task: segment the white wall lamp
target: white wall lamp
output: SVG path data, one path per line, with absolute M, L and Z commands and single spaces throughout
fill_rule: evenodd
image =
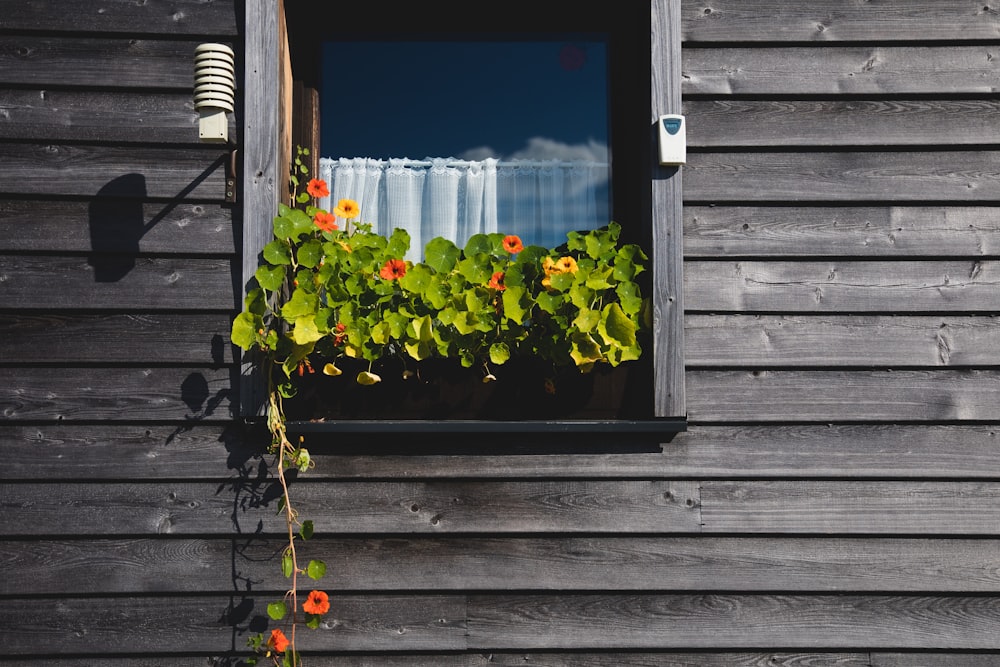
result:
M 199 137 L 202 142 L 217 143 L 228 143 L 228 122 L 227 113 L 233 113 L 235 105 L 235 90 L 236 84 L 234 51 L 226 45 L 217 43 L 204 43 L 195 48 L 195 73 L 194 106 L 199 113 Z
M 195 48 L 195 73 L 194 106 L 199 113 L 199 137 L 202 142 L 229 144 L 227 113 L 234 113 L 236 80 L 235 69 L 235 53 L 228 45 L 216 43 L 204 43 Z M 236 203 L 236 148 L 231 146 L 227 162 L 225 198 L 226 203 Z

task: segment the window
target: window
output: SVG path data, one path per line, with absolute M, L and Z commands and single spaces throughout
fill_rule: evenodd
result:
M 321 128 L 322 44 L 340 32 L 348 39 L 375 25 L 381 38 L 457 39 L 454 33 L 443 34 L 441 27 L 458 23 L 468 27 L 460 36 L 475 42 L 495 41 L 498 35 L 533 33 L 541 36 L 581 37 L 592 35 L 607 35 L 611 184 L 606 200 L 611 219 L 621 222 L 628 237 L 648 248 L 653 267 L 651 288 L 654 305 L 653 349 L 651 355 L 653 417 L 679 417 L 684 416 L 680 228 L 681 195 L 679 170 L 654 165 L 653 121 L 659 114 L 680 112 L 679 0 L 651 0 L 649 15 L 642 3 L 602 3 L 588 10 L 576 3 L 508 2 L 489 10 L 477 5 L 475 16 L 468 15 L 468 4 L 404 5 L 386 15 L 383 9 L 367 9 L 359 3 L 339 6 L 329 31 L 307 14 L 308 6 L 300 0 L 286 0 L 287 24 L 277 0 L 247 0 L 243 165 L 244 273 L 246 280 L 253 274 L 259 249 L 267 240 L 285 169 L 278 157 L 295 143 L 316 146 L 329 130 Z M 243 385 L 244 409 L 254 401 L 246 394 L 252 380 Z M 653 36 L 647 47 L 646 30 Z M 295 78 L 294 86 L 281 82 Z
M 386 236 L 396 227 L 405 227 L 412 238 L 409 259 L 421 260 L 420 250 L 428 239 L 441 235 L 462 246 L 475 233 L 517 234 L 526 244 L 553 247 L 565 242 L 566 231 L 598 228 L 610 221 L 607 43 L 606 34 L 457 34 L 450 38 L 425 39 L 421 33 L 389 40 L 376 33 L 363 39 L 323 39 L 320 56 L 321 177 L 331 184 L 332 194 L 323 206 L 345 197 L 360 202 L 364 220 Z

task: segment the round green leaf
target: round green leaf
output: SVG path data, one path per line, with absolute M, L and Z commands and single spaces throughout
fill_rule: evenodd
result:
M 309 577 L 314 580 L 318 580 L 324 576 L 326 572 L 326 564 L 320 560 L 310 560 L 307 567 L 306 572 Z
M 489 355 L 491 362 L 500 365 L 506 363 L 510 357 L 510 350 L 507 344 L 503 343 L 493 343 L 489 349 Z
M 255 271 L 255 277 L 259 285 L 264 289 L 271 291 L 275 291 L 279 289 L 283 283 L 285 278 L 285 268 L 280 266 L 270 266 L 262 265 Z
M 322 245 L 320 241 L 313 239 L 301 245 L 296 254 L 297 260 L 300 265 L 307 268 L 312 268 L 318 265 L 322 256 Z
M 277 239 L 264 246 L 262 251 L 262 255 L 266 261 L 273 265 L 286 265 L 291 263 L 290 250 L 288 243 L 282 240 Z
M 267 605 L 267 613 L 272 620 L 279 621 L 283 619 L 286 615 L 288 610 L 286 602 L 280 601 L 275 601 L 277 602 L 272 602 Z
M 311 539 L 314 533 L 314 525 L 312 520 L 306 520 L 302 522 L 299 533 L 303 540 Z
M 256 333 L 262 321 L 261 319 L 248 312 L 244 311 L 237 316 L 233 323 L 231 335 L 231 341 L 238 346 L 245 350 L 250 349 L 254 344 L 256 340 Z
M 431 240 L 425 247 L 425 263 L 439 273 L 448 273 L 453 269 L 461 254 L 460 249 L 451 241 L 444 238 L 438 237 Z

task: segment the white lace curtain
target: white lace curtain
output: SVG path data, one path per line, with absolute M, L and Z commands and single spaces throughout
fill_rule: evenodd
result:
M 372 224 L 375 231 L 387 235 L 396 227 L 406 229 L 411 237 L 409 259 L 420 260 L 426 243 L 436 236 L 448 237 L 461 247 L 472 234 L 496 232 L 519 235 L 525 243 L 553 247 L 565 242 L 567 231 L 598 228 L 608 223 L 607 188 L 609 171 L 607 163 L 514 160 L 502 162 L 492 158 L 479 161 L 458 160 L 453 158 L 428 158 L 424 160 L 355 158 L 321 158 L 319 177 L 327 181 L 332 196 L 321 201 L 320 206 L 330 211 L 342 197 L 358 201 L 361 213 L 359 220 Z

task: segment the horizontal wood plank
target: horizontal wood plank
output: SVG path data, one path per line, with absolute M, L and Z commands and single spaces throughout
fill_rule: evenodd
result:
M 35 87 L 64 86 L 89 86 L 119 89 L 126 88 L 155 88 L 193 91 L 195 49 L 202 40 L 183 41 L 175 40 L 40 36 L 26 35 L 0 35 L 0 84 L 29 85 Z
M 54 12 L 51 0 L 1 0 L 0 5 L 5 29 L 24 31 L 35 30 L 49 32 L 62 30 L 72 33 L 88 32 L 142 34 L 201 35 L 237 35 L 237 13 L 233 3 L 198 0 L 146 0 L 142 2 L 131 0 L 75 0 L 70 3 L 60 3 Z
M 313 519 L 317 532 L 355 533 L 570 532 L 686 532 L 698 531 L 697 483 L 684 481 L 544 481 L 534 482 L 445 481 L 439 482 L 388 482 L 324 484 L 306 483 L 293 486 L 298 510 Z M 224 482 L 112 483 L 7 484 L 0 487 L 0 498 L 6 516 L 0 530 L 9 535 L 101 535 L 212 534 L 264 530 L 279 534 L 284 525 L 275 512 L 279 491 L 276 481 L 230 479 Z
M 827 95 L 944 94 L 995 93 L 996 65 L 994 60 L 1000 53 L 995 45 L 955 46 L 884 46 L 875 44 L 859 46 L 844 45 L 765 47 L 727 47 L 684 50 L 682 69 L 682 91 L 683 95 Z
M 24 199 L 0 199 L 0 251 L 21 251 L 131 253 L 235 254 L 232 208 L 217 205 L 179 202 L 144 202 L 128 199 L 97 198 L 84 201 Z
M 169 199 L 177 203 L 186 199 L 199 199 L 221 204 L 225 194 L 225 165 L 228 155 L 219 146 L 202 146 L 195 148 L 138 148 L 118 146 L 8 144 L 3 146 L 4 158 L 0 163 L 0 194 L 57 195 L 112 197 L 135 199 L 156 198 Z
M 1000 199 L 1000 176 L 995 167 L 1000 158 L 1000 151 L 976 151 L 870 152 L 758 152 L 690 153 L 684 171 L 684 198 L 688 203 L 747 202 L 833 202 L 850 204 L 877 201 L 925 203 L 939 201 L 958 203 L 993 203 Z
M 182 368 L 176 367 L 130 368 L 108 368 L 8 367 L 0 369 L 0 422 L 32 420 L 76 421 L 80 420 L 177 421 L 193 424 L 204 420 L 215 421 L 231 419 L 233 400 L 231 368 Z
M 234 646 L 243 653 L 247 637 L 268 627 L 266 605 L 273 598 L 234 594 L 211 597 L 161 597 L 61 599 L 57 603 L 39 604 L 37 600 L 0 600 L 0 612 L 16 620 L 4 627 L 5 655 L 39 654 L 38 646 L 45 646 L 45 654 L 79 658 L 86 656 L 103 664 L 105 658 L 119 654 L 139 653 L 143 654 L 176 652 L 182 646 L 184 653 L 201 652 L 231 656 Z M 331 610 L 315 633 L 300 626 L 297 644 L 300 650 L 445 650 L 464 649 L 465 600 L 461 597 L 426 595 L 417 597 L 339 595 L 331 598 Z
M 732 477 L 849 478 L 878 476 L 893 478 L 1000 478 L 1000 457 L 996 456 L 998 430 L 992 425 L 823 425 L 691 426 L 672 440 L 638 452 L 631 438 L 609 435 L 601 451 L 557 454 L 440 452 L 431 447 L 410 444 L 406 453 L 371 455 L 362 452 L 348 454 L 307 437 L 306 443 L 317 465 L 307 476 L 314 481 L 460 478 L 471 479 L 634 479 Z M 25 450 L 44 452 L 47 480 L 91 480 L 220 479 L 266 475 L 270 457 L 259 458 L 271 439 L 262 430 L 246 432 L 235 424 L 134 425 L 107 423 L 96 425 L 57 424 L 24 426 L 8 423 L 0 426 L 0 460 L 6 461 L 5 480 L 37 480 L 37 461 L 22 455 Z M 540 450 L 550 435 L 524 435 L 525 445 L 537 440 Z M 370 435 L 365 437 L 370 446 L 397 437 Z
M 882 43 L 897 41 L 935 40 L 957 41 L 995 38 L 1000 32 L 1000 19 L 997 12 L 986 3 L 974 0 L 950 0 L 946 4 L 936 0 L 910 0 L 895 2 L 844 2 L 840 0 L 815 0 L 808 3 L 789 3 L 782 0 L 755 0 L 752 4 L 742 0 L 713 0 L 709 3 L 692 0 L 683 0 L 682 5 L 682 30 L 685 41 L 712 42 L 757 41 L 875 41 Z
M 947 648 L 995 650 L 1000 601 L 997 597 L 816 595 L 665 595 L 622 594 L 567 596 L 399 596 L 334 595 L 331 610 L 315 632 L 303 630 L 298 639 L 300 651 L 502 650 L 535 649 L 748 649 L 784 646 L 786 651 L 812 647 L 891 646 L 897 649 Z M 262 616 L 265 599 L 233 597 L 136 598 L 128 600 L 126 623 L 120 598 L 62 599 L 58 605 L 39 605 L 37 600 L 0 600 L 0 609 L 8 619 L 6 657 L 35 652 L 40 641 L 51 655 L 106 657 L 115 654 L 167 652 L 182 643 L 189 652 L 227 652 L 234 641 L 232 623 L 245 623 L 254 614 Z M 234 635 L 239 646 L 249 632 L 241 627 Z
M 234 311 L 239 298 L 234 294 L 233 261 L 225 259 L 135 257 L 125 254 L 94 253 L 89 256 L 0 255 L 0 309 L 54 310 L 58 309 L 169 310 L 187 309 Z
M 151 144 L 175 143 L 192 144 L 198 141 L 198 114 L 194 109 L 193 92 L 173 93 L 152 93 L 145 91 L 123 92 L 99 92 L 68 90 L 54 90 L 0 89 L 0 138 L 8 139 L 50 141 L 123 142 L 127 141 Z M 234 116 L 230 114 L 230 132 L 235 132 Z
M 911 534 L 994 535 L 1000 532 L 1000 484 L 993 482 L 950 482 L 775 481 L 731 482 L 705 481 L 701 486 L 702 520 L 704 532 L 720 533 Z
M 270 436 L 262 428 L 249 435 L 236 423 L 199 423 L 195 420 L 180 425 L 151 423 L 144 425 L 120 424 L 107 420 L 97 425 L 51 424 L 26 426 L 8 422 L 0 424 L 0 457 L 7 456 L 11 465 L 4 470 L 3 478 L 9 481 L 37 479 L 37 464 L 22 453 L 29 450 L 44 453 L 47 479 L 90 480 L 126 479 L 130 480 L 157 479 L 219 480 L 242 475 L 248 479 L 257 477 L 262 454 L 270 443 Z M 266 465 L 260 474 L 267 475 Z M 191 385 L 198 381 L 192 375 Z
M 1000 545 L 997 540 L 884 538 L 664 537 L 399 537 L 380 539 L 319 536 L 296 547 L 300 560 L 322 559 L 328 566 L 321 585 L 333 591 L 408 591 L 688 591 L 995 592 L 1000 581 L 995 562 Z M 236 582 L 252 582 L 253 591 L 282 591 L 287 585 L 279 567 L 282 540 L 233 534 L 210 539 L 123 539 L 7 541 L 0 543 L 0 559 L 7 575 L 0 584 L 3 596 L 58 595 L 126 595 L 172 593 L 232 593 Z
M 859 667 L 993 667 L 1000 658 L 999 653 L 932 653 L 924 651 L 911 653 L 791 651 L 672 652 L 668 651 L 590 652 L 473 651 L 469 653 L 373 654 L 309 655 L 309 667 L 373 667 L 374 663 L 381 667 L 522 667 L 526 664 L 550 667 L 703 667 Z M 6 659 L 0 655 L 0 665 L 60 667 L 92 667 L 91 658 L 45 658 L 43 662 L 33 660 L 29 655 Z M 139 656 L 121 658 L 101 656 L 102 667 L 162 667 L 164 659 Z M 180 656 L 172 653 L 169 659 L 171 667 L 204 667 L 213 656 Z
M 0 360 L 22 363 L 66 363 L 127 364 L 160 363 L 222 366 L 235 362 L 237 356 L 230 341 L 231 316 L 225 313 L 193 314 L 18 314 L 0 313 Z
M 1000 255 L 1000 208 L 989 206 L 978 207 L 962 206 L 947 207 L 907 206 L 876 207 L 730 206 L 686 206 L 685 211 L 684 238 L 685 257 L 780 256 L 784 257 L 837 256 L 909 258 L 958 256 L 975 257 Z
M 1000 142 L 1000 128 L 990 120 L 1000 111 L 1000 104 L 995 100 L 764 100 L 723 99 L 719 100 L 687 100 L 682 108 L 689 121 L 687 136 L 689 148 L 702 148 L 767 146 L 771 147 L 816 146 L 897 146 L 928 145 L 945 146 L 978 145 Z
M 748 260 L 744 261 L 689 261 L 685 263 L 685 303 L 687 312 L 708 311 L 735 311 L 798 312 L 911 313 L 952 311 L 993 313 L 1000 310 L 1000 291 L 995 288 L 1000 279 L 1000 260 L 893 261 L 858 261 L 833 259 L 801 262 Z
M 298 508 L 315 521 L 317 532 L 366 533 L 561 532 L 622 533 L 634 532 L 853 533 L 987 535 L 998 533 L 1000 486 L 993 482 L 701 481 L 701 501 L 695 482 L 594 482 L 498 482 L 382 483 L 297 486 L 295 492 Z M 243 531 L 280 531 L 280 522 L 265 505 L 276 503 L 277 490 L 273 484 L 246 485 L 235 481 L 229 484 L 191 483 L 24 484 L 3 486 L 4 530 L 8 535 L 100 535 L 211 534 L 241 526 Z
M 662 469 L 671 476 L 748 478 L 761 477 L 810 478 L 834 477 L 839 478 L 885 477 L 890 478 L 1000 478 L 1000 461 L 997 456 L 998 429 L 994 426 L 968 425 L 826 424 L 825 425 L 768 425 L 692 426 L 672 442 L 664 445 Z
M 894 478 L 1000 478 L 1000 457 L 996 456 L 998 432 L 996 426 L 967 425 L 825 424 L 813 425 L 689 425 L 688 430 L 659 446 L 657 453 L 616 453 L 616 448 L 628 447 L 627 439 L 608 439 L 606 453 L 547 455 L 430 455 L 415 451 L 402 455 L 373 456 L 336 454 L 308 442 L 318 466 L 311 474 L 328 479 L 405 478 L 409 477 L 536 478 L 679 478 L 732 477 L 851 478 L 878 476 Z M 61 467 L 53 466 L 51 475 L 67 475 Z
M 870 421 L 885 422 L 916 421 L 920 422 L 973 420 L 994 421 L 998 418 L 997 407 L 1000 403 L 1000 372 L 992 370 L 868 371 L 700 371 L 687 372 L 689 419 L 694 422 L 763 422 L 786 421 L 849 422 Z
M 858 646 L 890 646 L 896 648 L 997 648 L 997 635 L 1000 630 L 1000 597 L 865 596 L 723 595 L 631 595 L 535 596 L 472 596 L 469 603 L 468 630 L 470 645 L 485 648 L 661 648 L 678 647 L 716 649 L 723 647 L 848 648 Z
M 1000 319 L 993 315 L 961 317 L 817 315 L 688 315 L 685 320 L 685 361 L 687 369 L 702 366 L 779 367 L 783 366 L 806 367 L 864 366 L 897 368 L 1000 365 Z

